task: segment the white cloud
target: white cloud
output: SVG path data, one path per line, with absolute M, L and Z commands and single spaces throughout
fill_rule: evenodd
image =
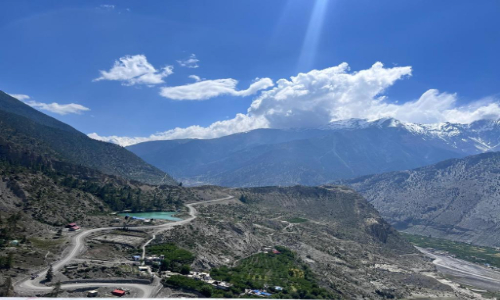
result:
M 11 94 L 9 95 L 21 101 L 29 100 L 30 98 L 30 96 L 23 94 Z
M 100 9 L 107 10 L 113 10 L 115 9 L 115 5 L 105 4 L 103 4 L 99 6 Z
M 254 94 L 260 90 L 270 88 L 268 87 L 274 86 L 272 80 L 268 78 L 257 79 L 245 90 L 236 90 L 237 80 L 229 78 L 227 79 L 206 80 L 180 86 L 168 87 L 161 88 L 160 94 L 161 96 L 175 100 L 204 100 L 222 95 L 243 96 L 248 96 Z
M 33 101 L 28 101 L 27 104 L 35 108 L 52 112 L 58 114 L 62 115 L 71 114 L 80 114 L 85 111 L 89 111 L 90 109 L 86 107 L 79 104 L 72 103 L 68 104 L 48 103 L 44 103 Z
M 52 112 L 58 114 L 62 115 L 71 114 L 80 114 L 85 111 L 89 111 L 90 109 L 86 107 L 79 104 L 72 103 L 68 104 L 61 104 L 53 102 L 54 103 L 45 103 L 39 102 L 32 100 L 28 100 L 32 98 L 28 95 L 20 94 L 9 94 L 13 97 L 25 103 L 30 106 L 38 109 Z
M 92 137 L 124 145 L 128 145 L 146 141 L 185 138 L 213 138 L 260 128 L 289 128 L 322 126 L 331 121 L 353 118 L 373 120 L 386 117 L 392 117 L 405 122 L 426 123 L 452 122 L 459 123 L 469 123 L 483 118 L 492 119 L 500 119 L 500 106 L 494 98 L 488 98 L 472 102 L 466 105 L 458 105 L 457 94 L 442 93 L 434 89 L 428 90 L 415 100 L 400 104 L 391 101 L 383 95 L 385 90 L 399 80 L 411 77 L 412 67 L 402 67 L 384 68 L 382 63 L 376 63 L 368 69 L 350 73 L 348 65 L 343 63 L 337 66 L 321 70 L 313 70 L 307 73 L 301 73 L 288 79 L 280 79 L 272 89 L 262 92 L 252 103 L 245 114 L 237 114 L 235 118 L 216 122 L 207 127 L 195 126 L 174 129 L 154 134 L 148 137 L 100 137 L 96 134 Z M 170 96 L 191 99 L 202 99 L 223 93 L 233 94 L 236 83 L 229 79 L 221 81 L 203 81 L 180 87 L 173 91 L 168 89 Z M 237 92 L 244 93 L 256 92 L 258 88 L 250 89 Z
M 93 80 L 94 81 L 108 80 L 117 81 L 121 81 L 123 85 L 131 86 L 132 85 L 139 84 L 154 85 L 164 83 L 163 78 L 173 74 L 173 66 L 167 66 L 159 70 L 155 69 L 147 60 L 146 56 L 142 55 L 135 55 L 133 56 L 124 56 L 117 60 L 109 71 L 100 71 L 101 76 Z
M 130 137 L 108 136 L 100 136 L 96 133 L 92 133 L 87 136 L 98 140 L 115 143 L 124 146 L 132 145 L 142 142 L 156 140 L 163 140 L 187 138 L 201 138 L 199 139 L 215 138 L 239 132 L 243 132 L 248 130 L 267 127 L 266 122 L 258 123 L 264 119 L 257 120 L 245 114 L 237 114 L 234 119 L 216 122 L 207 127 L 202 127 L 197 125 L 184 128 L 177 128 L 163 132 L 153 134 L 148 137 Z
M 195 54 L 191 54 L 187 59 L 183 60 L 177 60 L 180 66 L 190 68 L 197 68 L 200 66 L 198 65 L 199 59 L 197 59 Z
M 190 75 L 187 77 L 193 79 L 197 82 L 198 82 L 202 80 L 199 76 L 195 75 Z

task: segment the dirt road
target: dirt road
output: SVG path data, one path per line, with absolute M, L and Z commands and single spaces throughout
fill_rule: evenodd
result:
M 99 228 L 84 230 L 79 233 L 72 238 L 68 249 L 61 259 L 52 265 L 55 273 L 71 261 L 85 249 L 85 238 L 91 234 L 97 232 L 116 229 L 116 227 L 105 227 Z M 123 288 L 138 290 L 141 298 L 149 298 L 154 296 L 153 294 L 159 290 L 160 280 L 155 280 L 154 284 L 150 285 L 131 283 L 116 283 L 110 282 L 94 283 L 82 283 L 62 284 L 61 289 L 71 289 L 89 287 L 113 287 L 118 285 Z M 182 226 L 196 219 L 197 215 L 197 211 L 194 206 L 202 204 L 207 204 L 226 201 L 233 198 L 233 196 L 228 196 L 223 198 L 187 204 L 189 217 L 183 220 L 175 222 L 160 225 L 138 226 L 133 229 L 154 229 L 153 237 L 159 232 L 172 229 L 177 226 Z M 52 287 L 43 285 L 39 282 L 44 280 L 48 268 L 38 273 L 39 276 L 33 280 L 28 279 L 18 282 L 15 286 L 16 292 L 22 295 L 37 293 L 46 293 L 51 291 Z M 147 244 L 152 241 L 150 239 Z M 144 250 L 146 245 L 144 245 Z

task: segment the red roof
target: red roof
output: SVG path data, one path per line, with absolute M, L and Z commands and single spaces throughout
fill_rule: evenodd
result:
M 70 227 L 70 230 L 79 230 L 80 228 L 80 227 L 75 225 L 75 226 Z
M 273 248 L 272 253 L 276 254 L 280 254 L 282 252 L 277 251 L 279 250 L 274 249 Z
M 114 289 L 116 290 L 112 291 L 112 294 L 117 296 L 121 296 L 125 295 L 125 291 L 118 289 Z
M 69 223 L 68 226 L 72 227 L 78 225 L 75 223 Z

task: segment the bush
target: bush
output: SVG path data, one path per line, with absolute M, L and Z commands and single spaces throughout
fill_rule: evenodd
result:
M 201 281 L 179 275 L 175 275 L 163 281 L 163 284 L 168 287 L 179 288 L 187 290 L 195 291 L 207 297 L 211 297 L 214 293 L 214 290 L 211 285 L 208 284 Z
M 202 295 L 203 295 L 207 297 L 211 297 L 213 293 L 213 288 L 210 286 L 208 286 L 206 285 L 202 287 L 200 291 Z
M 182 272 L 182 268 L 186 265 L 188 266 L 194 261 L 195 257 L 190 251 L 178 247 L 172 243 L 167 244 L 155 245 L 147 248 L 148 252 L 152 253 L 156 255 L 164 255 L 164 260 L 162 261 L 161 268 L 162 271 L 169 270 L 176 272 Z
M 188 275 L 190 272 L 190 266 L 188 265 L 183 265 L 180 271 L 180 273 L 184 275 Z

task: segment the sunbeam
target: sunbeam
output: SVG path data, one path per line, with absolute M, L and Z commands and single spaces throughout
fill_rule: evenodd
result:
M 328 0 L 315 0 L 314 7 L 312 11 L 310 19 L 304 40 L 300 56 L 298 62 L 297 67 L 298 71 L 307 71 L 311 69 L 314 62 L 315 57 L 317 50 L 324 21 L 327 9 L 328 4 Z

